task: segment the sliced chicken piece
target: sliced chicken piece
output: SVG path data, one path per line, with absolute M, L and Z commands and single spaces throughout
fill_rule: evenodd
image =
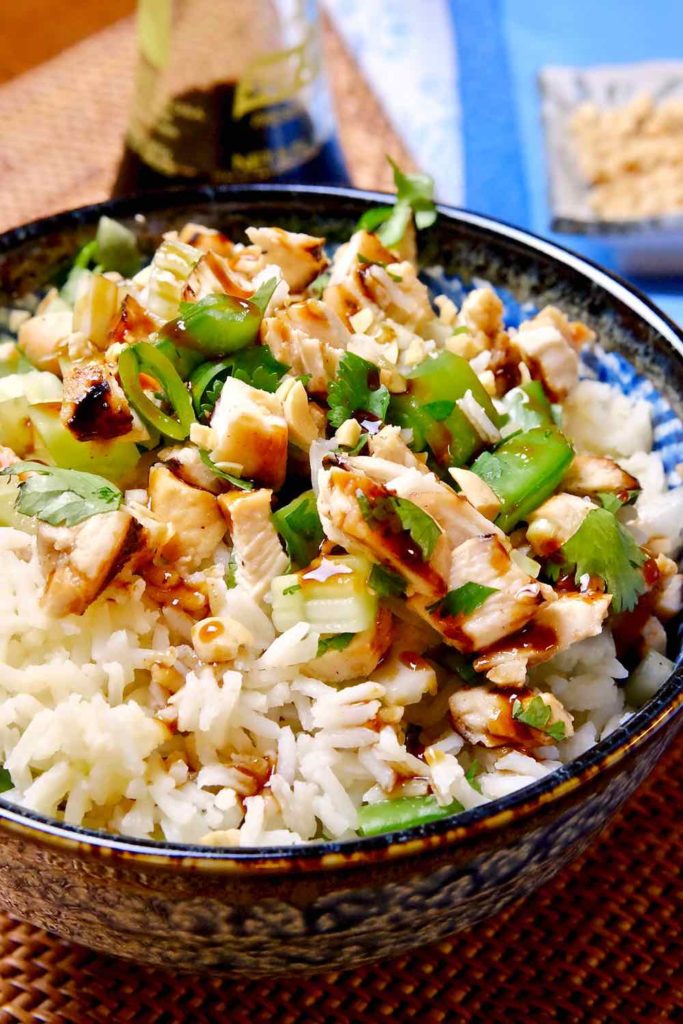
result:
M 323 249 L 325 239 L 311 236 L 306 234 L 290 232 L 276 227 L 250 228 L 245 232 L 252 243 L 262 248 L 268 263 L 279 266 L 288 285 L 293 293 L 300 293 L 327 267 L 328 261 Z
M 465 327 L 469 329 L 470 339 L 475 342 L 476 351 L 472 351 L 472 356 L 478 351 L 490 348 L 499 334 L 504 331 L 504 322 L 503 317 L 504 309 L 502 301 L 495 291 L 489 287 L 474 289 L 468 293 L 464 300 L 456 321 L 456 327 Z M 462 334 L 455 337 L 462 337 L 467 341 L 467 335 Z
M 549 324 L 557 329 L 568 343 L 577 348 L 595 339 L 596 335 L 594 331 L 581 321 L 569 321 L 566 315 L 557 307 L 550 305 L 542 309 L 535 319 L 537 324 Z
M 211 417 L 213 444 L 210 455 L 213 461 L 219 465 L 226 463 L 241 467 L 241 475 L 278 490 L 285 480 L 287 460 L 288 429 L 281 401 L 274 395 L 253 387 L 235 377 L 228 377 Z
M 72 365 L 65 374 L 61 416 L 62 422 L 79 441 L 108 440 L 130 434 L 134 425 L 134 418 L 124 393 L 117 381 L 113 369 L 102 361 L 93 361 Z M 145 430 L 144 437 L 149 436 Z
M 557 698 L 549 693 L 524 690 L 518 693 L 504 693 L 481 686 L 459 690 L 449 698 L 449 709 L 454 728 L 469 742 L 491 748 L 503 746 L 513 746 L 531 750 L 536 747 L 549 745 L 553 742 L 546 731 L 528 726 L 517 718 L 513 718 L 513 708 L 517 699 L 525 710 L 535 698 L 540 698 L 550 711 L 546 728 L 560 723 L 564 724 L 564 737 L 569 738 L 573 733 L 573 720 Z
M 51 372 L 61 376 L 59 358 L 66 350 L 68 339 L 73 332 L 73 313 L 69 310 L 48 313 L 31 317 L 20 325 L 18 335 L 19 346 L 29 360 L 37 369 Z
M 374 625 L 368 629 L 356 634 L 348 646 L 341 650 L 329 650 L 302 667 L 305 673 L 323 681 L 333 683 L 340 683 L 355 679 L 367 679 L 374 670 L 389 648 L 392 637 L 392 616 L 387 608 L 380 608 Z
M 162 323 L 160 319 L 147 311 L 133 294 L 128 294 L 124 298 L 117 317 L 114 321 L 109 332 L 108 340 L 110 344 L 132 344 L 139 341 L 146 341 L 153 332 L 158 331 Z
M 227 489 L 228 484 L 220 480 L 202 460 L 196 447 L 188 445 L 165 448 L 158 452 L 158 457 L 178 478 L 191 486 L 208 491 L 213 494 L 218 494 Z
M 653 596 L 653 610 L 661 621 L 667 622 L 678 614 L 683 607 L 683 575 L 679 573 L 677 563 L 663 554 L 659 554 L 656 559 L 657 577 L 652 588 Z
M 473 538 L 462 543 L 453 551 L 451 573 L 448 581 L 449 591 L 455 591 L 468 584 L 473 583 L 495 590 L 470 614 L 449 614 L 448 609 L 442 605 L 430 610 L 429 600 L 422 595 L 416 595 L 408 601 L 409 606 L 441 633 L 448 644 L 465 653 L 482 650 L 522 628 L 534 616 L 543 600 L 541 585 L 517 566 L 498 537 L 489 536 Z
M 599 634 L 611 602 L 611 595 L 597 592 L 582 593 L 570 592 L 561 592 L 554 601 L 544 604 L 530 623 L 519 632 L 494 645 L 475 660 L 474 667 L 476 671 L 487 672 L 512 660 L 523 660 L 531 666 L 548 661 L 557 653 L 582 640 Z
M 261 328 L 261 342 L 268 346 L 275 357 L 290 367 L 293 374 L 309 376 L 308 390 L 312 393 L 325 394 L 330 380 L 336 376 L 339 362 L 350 340 L 350 334 L 338 316 L 323 303 L 316 299 L 307 299 L 277 310 L 273 316 L 264 318 Z
M 350 329 L 355 329 L 352 321 L 361 310 L 369 310 L 371 314 L 370 323 L 377 317 L 385 316 L 419 334 L 437 319 L 431 306 L 427 287 L 419 280 L 415 267 L 409 261 L 397 262 L 393 254 L 382 246 L 377 237 L 364 231 L 358 231 L 335 253 L 330 282 L 323 293 L 325 301 Z
M 385 426 L 377 434 L 370 436 L 368 444 L 369 450 L 372 457 L 389 461 L 407 468 L 413 468 L 424 474 L 430 473 L 428 467 L 410 449 L 401 436 L 399 427 L 393 426 Z
M 149 476 L 149 488 L 150 508 L 157 518 L 172 525 L 175 533 L 164 547 L 162 553 L 170 561 L 177 561 L 192 569 L 196 568 L 212 556 L 226 531 L 226 524 L 219 507 L 216 497 L 204 490 L 191 486 L 178 478 L 165 466 L 157 464 L 151 468 Z
M 272 490 L 260 489 L 250 492 L 233 492 L 223 495 L 218 499 L 219 505 L 228 522 L 236 567 L 236 581 L 258 601 L 262 600 L 265 594 L 269 593 L 272 580 L 286 572 L 289 563 L 271 519 L 271 508 Z
M 639 481 L 620 467 L 614 460 L 606 456 L 576 455 L 562 481 L 563 488 L 570 494 L 581 496 L 594 496 L 601 492 L 627 495 L 629 491 L 640 490 Z
M 571 494 L 561 493 L 551 497 L 528 516 L 527 539 L 535 554 L 546 558 L 555 553 L 575 534 L 594 505 L 587 499 Z
M 227 257 L 233 254 L 234 245 L 226 235 L 219 231 L 189 221 L 181 230 L 178 237 L 183 242 L 205 252 L 214 252 Z
M 439 481 L 433 473 L 425 474 L 419 470 L 408 469 L 395 478 L 391 486 L 397 495 L 411 500 L 431 516 L 443 530 L 448 546 L 452 551 L 467 539 L 479 536 L 494 536 L 504 541 L 504 533 L 477 510 L 473 506 L 462 493 L 456 493 L 453 489 Z
M 551 317 L 541 314 L 521 324 L 514 340 L 534 379 L 540 379 L 552 401 L 559 402 L 576 386 L 578 379 L 579 356 L 576 350 Z
M 383 521 L 365 519 L 359 498 L 368 502 L 371 508 L 379 506 L 392 497 L 392 492 L 361 473 L 334 467 L 319 473 L 318 510 L 326 536 L 350 552 L 368 555 L 374 560 L 382 562 L 401 574 L 417 592 L 431 596 L 433 600 L 443 595 L 446 590 L 446 580 L 422 556 L 422 552 L 412 540 L 408 532 L 400 528 L 389 518 Z
M 38 554 L 46 579 L 42 603 L 51 616 L 60 617 L 69 614 L 82 615 L 88 607 L 136 554 L 144 549 L 141 526 L 125 508 L 115 511 L 93 516 L 72 527 L 55 527 L 42 523 L 38 530 Z

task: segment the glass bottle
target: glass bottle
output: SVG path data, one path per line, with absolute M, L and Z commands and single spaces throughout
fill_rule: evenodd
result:
M 322 64 L 320 19 L 316 0 L 138 0 L 138 51 L 134 103 L 115 193 L 197 182 L 224 183 L 263 181 L 349 182 L 338 145 Z

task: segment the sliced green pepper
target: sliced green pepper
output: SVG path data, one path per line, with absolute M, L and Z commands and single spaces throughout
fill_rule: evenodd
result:
M 471 470 L 487 483 L 501 501 L 501 509 L 495 523 L 507 533 L 549 497 L 559 485 L 573 457 L 573 449 L 561 432 L 554 427 L 537 427 L 530 430 L 513 435 L 501 444 L 495 451 L 482 453 L 471 466 Z
M 196 367 L 203 363 L 204 358 L 201 354 L 190 349 L 181 348 L 168 339 L 163 339 L 156 344 L 156 348 L 166 356 L 176 369 L 180 377 L 184 380 L 188 380 Z
M 465 808 L 457 799 L 445 806 L 440 806 L 433 795 L 418 797 L 403 797 L 363 806 L 358 810 L 358 830 L 362 836 L 371 836 L 425 824 L 462 812 Z
M 429 447 L 436 461 L 444 467 L 465 465 L 483 446 L 482 438 L 456 403 L 469 391 L 494 425 L 499 427 L 502 421 L 486 391 L 466 359 L 446 350 L 434 358 L 426 359 L 407 376 L 408 388 L 406 393 L 392 396 L 388 414 L 388 421 L 413 430 L 413 448 L 419 451 Z
M 555 422 L 553 417 L 552 408 L 540 381 L 532 380 L 508 392 L 502 400 L 502 404 L 511 424 L 518 430 L 529 430 L 535 427 L 555 426 Z
M 184 440 L 188 437 L 191 424 L 195 421 L 191 398 L 182 380 L 170 360 L 156 347 L 146 342 L 140 342 L 126 349 L 120 354 L 118 367 L 121 384 L 131 404 L 146 422 L 166 436 L 176 440 Z M 148 397 L 140 383 L 140 373 L 144 369 L 156 380 L 177 416 L 177 420 L 163 411 Z
M 219 358 L 238 351 L 256 341 L 265 310 L 277 284 L 277 279 L 273 278 L 261 285 L 250 298 L 246 299 L 224 294 L 209 295 L 196 302 L 180 302 L 180 317 L 166 324 L 161 333 L 171 339 L 179 346 L 193 349 L 208 357 Z

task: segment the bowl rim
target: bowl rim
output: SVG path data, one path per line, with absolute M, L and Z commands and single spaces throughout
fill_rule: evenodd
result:
M 228 848 L 134 838 L 63 823 L 0 798 L 0 829 L 68 852 L 131 861 L 159 868 L 179 867 L 218 873 L 298 874 L 357 867 L 441 849 L 492 833 L 559 801 L 615 765 L 672 722 L 683 708 L 683 664 L 680 659 L 670 677 L 643 708 L 586 752 L 537 781 L 513 793 L 447 819 L 371 837 L 317 842 L 302 846 Z M 260 200 L 296 195 L 321 197 L 368 204 L 392 202 L 394 197 L 381 192 L 333 186 L 256 184 L 251 185 L 183 187 L 111 199 L 40 218 L 0 233 L 0 257 L 23 244 L 77 224 L 88 225 L 104 214 L 116 217 L 143 215 L 189 205 Z M 583 276 L 587 282 L 606 291 L 664 338 L 674 357 L 683 363 L 683 331 L 638 289 L 613 272 L 563 246 L 500 220 L 440 203 L 437 210 L 442 217 L 519 245 Z

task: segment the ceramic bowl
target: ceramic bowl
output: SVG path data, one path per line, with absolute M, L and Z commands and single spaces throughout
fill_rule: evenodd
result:
M 227 850 L 130 839 L 66 826 L 0 800 L 0 905 L 10 913 L 92 948 L 163 966 L 250 975 L 346 968 L 375 958 L 397 954 L 471 926 L 544 883 L 585 848 L 651 770 L 682 723 L 683 672 L 678 668 L 654 698 L 625 724 L 577 760 L 523 790 L 453 818 L 389 835 L 343 843 L 327 842 L 299 848 Z M 553 302 L 598 330 L 603 345 L 618 350 L 650 378 L 679 414 L 683 405 L 683 334 L 645 298 L 604 270 L 556 246 L 489 219 L 443 208 L 436 226 L 427 233 L 423 260 L 465 280 L 484 278 L 521 301 Z M 275 224 L 325 234 L 332 240 L 347 236 L 364 208 L 387 198 L 343 189 L 266 187 L 198 189 L 109 202 L 46 219 L 0 236 L 0 307 L 46 284 L 90 236 L 102 212 L 132 224 L 150 247 L 161 233 L 190 219 L 221 227 L 234 236 L 251 223 Z

